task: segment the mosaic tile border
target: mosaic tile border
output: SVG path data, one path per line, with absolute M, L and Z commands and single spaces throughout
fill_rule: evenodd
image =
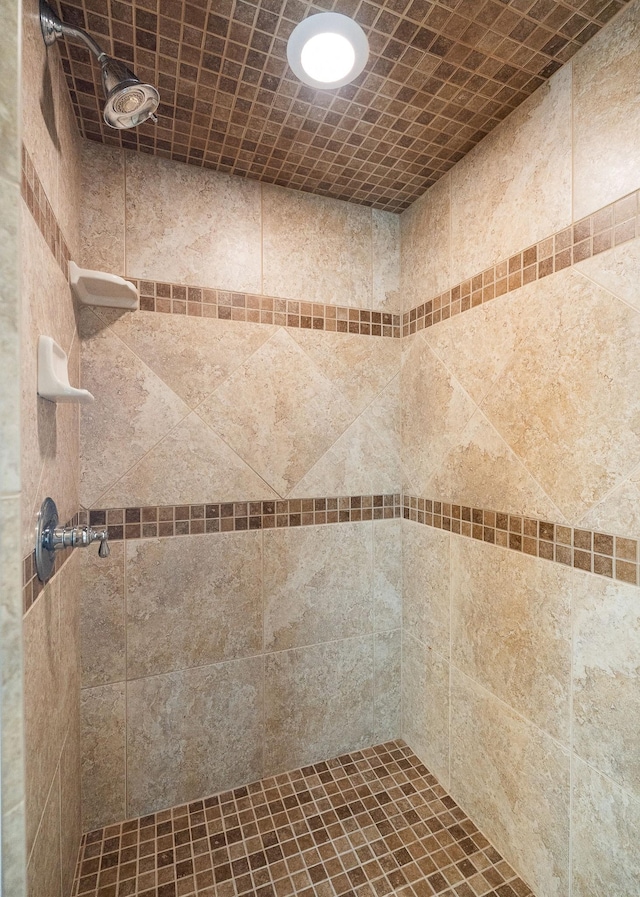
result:
M 514 291 L 526 284 L 543 278 L 593 256 L 640 236 L 640 189 L 582 219 L 559 232 L 477 274 L 439 295 L 403 314 L 402 335 L 407 336 L 503 295 Z
M 68 266 L 71 258 L 70 251 L 32 160 L 24 144 L 22 144 L 21 160 L 21 194 L 34 220 L 57 262 L 65 278 L 68 279 Z
M 331 524 L 396 518 L 401 516 L 401 494 L 390 494 L 255 501 L 100 509 L 92 509 L 81 513 L 84 521 L 95 527 L 108 526 L 110 541 L 177 536 Z
M 595 574 L 638 586 L 638 540 L 517 515 L 427 499 L 405 494 L 403 498 L 403 518 L 422 524 L 454 533 Z
M 35 556 L 35 550 L 31 554 L 23 558 L 23 614 L 25 614 L 35 602 L 46 586 L 46 585 L 39 580 L 36 573 Z M 54 576 L 58 574 L 71 555 L 71 549 L 67 549 L 56 552 L 55 557 Z M 80 524 L 80 511 L 73 516 L 64 526 L 75 526 Z
M 396 338 L 400 337 L 400 315 L 351 307 L 307 302 L 246 293 L 127 278 L 140 289 L 140 309 L 146 311 L 276 325 L 297 328 Z
M 237 897 L 279 897 L 331 895 L 368 897 L 401 894 L 405 897 L 534 897 L 530 889 L 403 741 L 396 740 L 336 757 L 185 804 L 83 834 L 72 895 L 78 897 L 109 895 L 148 897 Z

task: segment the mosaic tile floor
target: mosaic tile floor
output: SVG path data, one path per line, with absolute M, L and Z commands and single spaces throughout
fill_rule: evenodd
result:
M 382 897 L 395 894 L 404 897 L 535 897 L 532 893 L 402 741 L 396 741 L 326 761 L 195 802 L 91 832 L 83 837 L 72 895 L 98 897 L 236 897 L 243 894 L 264 897 Z

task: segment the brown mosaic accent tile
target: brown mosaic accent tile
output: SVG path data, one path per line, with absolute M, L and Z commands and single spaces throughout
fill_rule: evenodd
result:
M 157 124 L 117 133 L 103 123 L 99 66 L 93 65 L 88 52 L 76 43 L 61 43 L 63 67 L 81 135 L 87 138 L 257 180 L 394 211 L 405 209 L 562 65 L 625 5 L 626 0 L 520 0 L 512 3 L 403 0 L 366 0 L 350 3 L 328 0 L 320 4 L 307 0 L 219 0 L 214 4 L 122 0 L 111 4 L 79 0 L 65 0 L 59 6 L 65 22 L 88 29 L 107 51 L 131 66 L 141 79 L 158 85 L 161 97 Z M 286 63 L 286 41 L 297 22 L 320 10 L 337 10 L 355 18 L 368 36 L 371 53 L 366 69 L 353 83 L 338 90 L 317 91 L 298 82 Z
M 70 258 L 70 252 L 43 186 L 29 154 L 23 143 L 22 146 L 21 194 L 33 218 L 66 278 L 68 278 L 68 266 Z
M 534 897 L 532 892 L 402 740 L 393 741 L 256 782 L 223 793 L 84 834 L 71 897 L 240 897 L 246 895 L 265 897 L 319 897 L 370 897 L 403 893 L 403 897 Z
M 441 529 L 582 570 L 637 585 L 639 581 L 638 540 L 626 538 L 521 516 L 441 502 L 405 494 L 403 498 L 403 518 L 419 523 Z
M 598 211 L 556 234 L 493 266 L 405 313 L 402 320 L 402 335 L 407 336 L 517 289 L 526 284 L 557 272 L 573 264 L 640 236 L 640 189 Z
M 145 280 L 133 281 L 140 291 L 140 309 L 146 311 L 267 324 L 314 330 L 400 338 L 400 315 L 355 308 L 271 297 L 260 295 Z
M 84 519 L 93 527 L 108 526 L 110 540 L 149 538 L 292 527 L 397 518 L 401 516 L 401 494 L 374 495 L 291 499 L 272 501 L 247 501 L 232 503 L 210 503 L 193 505 L 136 507 L 113 509 L 93 509 L 83 512 Z
M 35 549 L 31 554 L 23 558 L 23 614 L 26 614 L 42 592 L 45 586 L 38 578 L 36 573 L 35 554 Z M 56 552 L 55 557 L 54 576 L 60 571 L 62 567 L 69 558 L 71 553 L 71 549 L 67 549 Z M 75 526 L 80 524 L 80 512 L 73 516 L 64 526 Z

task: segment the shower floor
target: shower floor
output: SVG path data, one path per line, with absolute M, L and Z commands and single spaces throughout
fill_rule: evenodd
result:
M 238 895 L 332 897 L 383 897 L 390 894 L 405 897 L 535 897 L 403 741 L 394 741 L 267 779 L 208 798 L 94 831 L 83 836 L 72 897 L 234 897 Z

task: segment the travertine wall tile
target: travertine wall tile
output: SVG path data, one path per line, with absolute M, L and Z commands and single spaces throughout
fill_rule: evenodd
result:
M 126 153 L 126 276 L 192 284 L 201 284 L 224 289 L 261 292 L 261 186 L 254 182 L 137 153 Z
M 570 726 L 571 628 L 571 571 L 558 565 L 541 564 L 537 559 L 511 553 L 498 547 L 488 548 L 471 540 L 452 536 L 451 549 L 452 664 L 559 741 L 568 746 Z
M 263 185 L 263 274 L 262 291 L 268 295 L 314 302 L 372 308 L 373 281 L 372 262 L 372 214 L 371 209 L 315 195 Z
M 445 788 L 449 788 L 450 776 L 449 690 L 450 670 L 448 660 L 403 631 L 402 642 L 402 731 L 404 739 Z
M 640 239 L 635 239 L 621 244 L 607 251 L 577 262 L 575 266 L 578 271 L 609 291 L 635 308 L 640 310 L 640 294 L 638 288 L 638 284 L 640 277 Z
M 374 728 L 374 636 L 364 636 L 266 655 L 265 668 L 265 774 L 270 775 L 292 769 L 298 765 L 336 756 L 372 743 Z
M 640 854 L 637 849 L 640 830 L 640 803 L 608 778 L 576 758 L 573 773 L 573 897 L 591 897 L 596 894 L 606 894 L 610 897 L 627 897 L 636 891 L 640 875 Z
M 402 310 L 402 293 L 400 287 L 400 216 L 372 208 L 372 258 L 373 262 L 372 309 L 399 314 Z
M 403 529 L 402 552 L 403 576 L 403 631 L 429 648 L 434 650 L 444 657 L 448 657 L 450 644 L 450 534 L 405 522 Z
M 400 628 L 392 631 L 376 633 L 374 641 L 374 728 L 373 741 L 377 744 L 386 740 L 399 737 L 402 722 L 401 717 L 402 698 L 401 689 L 402 633 Z
M 336 527 L 320 526 L 295 529 L 269 530 L 264 532 L 264 635 L 265 651 L 276 651 L 362 635 L 373 632 L 372 523 L 346 523 Z
M 577 54 L 572 64 L 574 75 L 573 120 L 574 185 L 573 210 L 574 218 L 580 218 L 640 187 L 640 162 L 637 151 L 640 134 L 640 121 L 633 111 L 640 99 L 640 88 L 637 75 L 637 59 L 640 46 L 640 5 L 634 1 L 613 22 Z
M 125 272 L 125 189 L 124 152 L 119 148 L 111 148 L 88 141 L 82 141 L 80 179 L 83 200 L 80 211 L 82 240 L 80 257 L 77 262 L 80 266 L 122 276 Z
M 640 589 L 623 583 L 611 582 L 574 571 L 573 576 L 574 661 L 573 734 L 575 751 L 585 761 L 615 781 L 640 801 L 640 747 L 637 736 L 640 713 Z
M 132 681 L 127 685 L 127 816 L 137 816 L 253 781 L 262 775 L 263 662 L 261 658 L 249 658 Z
M 49 790 L 36 838 L 28 860 L 27 871 L 27 897 L 41 897 L 45 894 L 54 897 L 62 896 L 62 875 L 60 841 L 60 806 L 59 773 L 56 771 Z
M 128 815 L 125 801 L 126 751 L 125 743 L 126 711 L 126 687 L 124 682 L 83 689 L 81 695 L 82 794 L 82 826 L 84 831 L 91 831 L 100 826 L 124 819 Z
M 260 533 L 225 533 L 156 540 L 133 540 L 126 545 L 127 675 L 128 680 L 259 654 L 262 649 L 262 547 Z
M 402 594 L 403 590 L 402 575 L 402 520 L 376 520 L 373 525 L 373 566 L 374 610 L 374 627 L 377 632 L 399 628 L 402 622 Z
M 124 680 L 126 672 L 125 667 L 126 645 L 125 638 L 124 545 L 115 543 L 110 546 L 110 555 L 108 559 L 100 558 L 95 551 L 82 552 L 79 560 L 82 594 L 82 602 L 80 619 L 81 629 L 82 687 L 89 687 Z
M 401 284 L 402 306 L 405 311 L 425 301 L 447 289 L 451 283 L 450 263 L 451 211 L 450 201 L 451 175 L 446 174 L 416 202 L 400 216 L 401 228 Z
M 451 255 L 450 286 L 454 285 L 559 230 L 571 223 L 571 106 L 572 66 L 566 66 L 544 84 L 462 160 L 451 172 Z
M 0 200 L 3 210 L 0 226 L 0 357 L 6 369 L 17 371 L 20 347 L 20 284 L 21 280 L 18 264 L 21 206 L 19 187 L 0 178 Z M 21 484 L 20 443 L 20 383 L 17 378 L 15 382 L 4 388 L 0 408 L 0 424 L 4 438 L 0 442 L 0 493 L 5 494 L 19 493 Z
M 454 797 L 534 890 L 546 897 L 563 897 L 568 893 L 569 879 L 569 754 L 551 738 L 454 668 L 452 672 L 451 717 L 451 792 Z

